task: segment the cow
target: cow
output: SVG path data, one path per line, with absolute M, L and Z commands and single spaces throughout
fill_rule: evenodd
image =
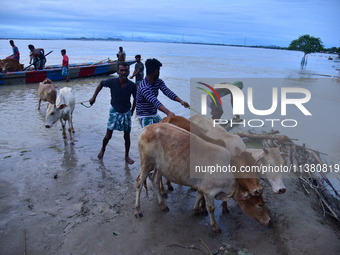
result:
M 217 127 L 215 131 L 215 129 L 210 128 L 210 120 L 199 116 L 194 118 L 194 117 L 189 120 L 181 116 L 173 116 L 164 118 L 161 122 L 170 123 L 186 130 L 194 134 L 207 141 L 224 147 L 230 152 L 232 156 L 240 155 L 241 152 L 245 151 L 246 147 L 242 139 L 238 136 L 227 132 L 221 127 Z M 262 187 L 259 183 L 256 173 L 235 173 L 235 176 L 239 184 L 249 191 L 251 195 L 255 196 L 257 195 L 261 195 L 263 191 Z M 255 160 L 250 156 L 247 160 L 251 160 L 253 164 L 256 164 Z
M 39 101 L 38 106 L 38 110 L 40 110 L 41 101 L 46 101 L 54 105 L 56 104 L 57 91 L 55 86 L 50 79 L 47 78 L 42 82 L 39 83 L 38 92 Z
M 287 156 L 286 155 L 281 153 L 278 147 L 267 147 L 269 148 L 257 149 L 253 149 L 247 148 L 246 151 L 250 152 L 253 156 L 257 162 L 258 166 L 280 166 L 284 165 L 284 161 L 283 157 Z M 285 193 L 286 189 L 286 188 L 283 182 L 281 172 L 275 172 L 267 171 L 263 173 L 263 177 L 268 180 L 271 186 L 274 193 L 281 194 Z
M 22 71 L 24 67 L 25 66 L 18 61 L 19 60 L 13 59 L 3 59 L 1 60 L 0 61 L 1 69 L 2 73 L 11 72 Z
M 190 123 L 189 120 L 181 116 L 170 116 L 163 118 L 160 123 L 169 123 L 184 129 L 192 133 L 209 142 L 225 147 L 225 143 L 223 140 L 219 139 L 215 139 L 211 138 L 204 133 L 200 128 L 199 126 L 193 123 Z M 161 180 L 160 184 L 161 192 L 164 197 L 167 197 L 166 192 L 165 192 L 162 180 Z M 168 190 L 173 190 L 173 187 L 169 181 L 166 182 L 166 183 L 168 187 Z
M 278 148 L 265 148 L 264 150 L 260 149 L 246 149 L 245 145 L 240 146 L 241 142 L 244 144 L 242 140 L 239 136 L 231 134 L 218 124 L 214 128 L 212 120 L 199 115 L 195 115 L 189 118 L 189 120 L 194 123 L 195 123 L 205 131 L 207 135 L 211 136 L 213 138 L 218 138 L 222 139 L 222 137 L 230 137 L 231 143 L 227 143 L 227 140 L 224 140 L 228 146 L 226 148 L 231 151 L 232 155 L 236 148 L 240 147 L 250 152 L 257 162 L 259 167 L 262 163 L 262 165 L 283 165 L 284 161 Z M 266 173 L 262 176 L 267 179 L 272 187 L 273 192 L 281 194 L 285 192 L 286 188 L 282 180 L 280 173 Z
M 135 217 L 142 217 L 143 215 L 140 209 L 140 197 L 143 184 L 151 171 L 154 171 L 153 185 L 157 193 L 157 197 L 160 205 L 163 211 L 169 210 L 159 190 L 159 180 L 163 176 L 172 182 L 181 185 L 188 186 L 195 189 L 205 198 L 210 216 L 210 224 L 214 232 L 220 233 L 214 215 L 214 199 L 216 198 L 225 200 L 233 197 L 237 201 L 242 199 L 241 208 L 249 215 L 264 225 L 268 225 L 270 218 L 261 196 L 254 202 L 247 191 L 242 190 L 231 172 L 223 173 L 223 177 L 217 178 L 213 177 L 208 173 L 201 175 L 200 178 L 191 178 L 191 172 L 190 165 L 209 165 L 215 165 L 226 166 L 230 165 L 232 157 L 230 152 L 221 146 L 205 141 L 197 136 L 185 130 L 171 124 L 163 123 L 157 123 L 144 128 L 138 140 L 138 146 L 140 158 L 140 165 L 141 169 L 136 181 L 136 190 L 135 213 Z M 244 161 L 243 164 L 248 166 L 248 162 Z M 249 154 L 247 151 L 242 153 Z
M 53 124 L 59 120 L 60 120 L 62 127 L 62 134 L 64 139 L 66 139 L 67 138 L 65 130 L 66 121 L 68 121 L 69 125 L 68 132 L 69 130 L 70 138 L 70 143 L 73 144 L 72 132 L 73 134 L 74 132 L 73 124 L 72 120 L 72 116 L 75 106 L 75 98 L 72 92 L 71 91 L 72 89 L 68 87 L 61 88 L 56 100 L 56 105 L 50 104 L 49 105 L 46 114 L 45 123 L 45 127 L 47 128 L 51 128 Z

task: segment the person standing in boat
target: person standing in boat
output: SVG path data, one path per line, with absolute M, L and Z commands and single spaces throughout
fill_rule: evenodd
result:
M 31 44 L 27 46 L 30 50 L 31 51 L 30 56 L 30 60 L 29 64 L 31 64 L 33 60 L 33 64 L 35 68 L 35 70 L 40 70 L 44 69 L 46 61 L 44 49 L 40 48 L 37 48 L 37 49 L 32 45 Z
M 120 45 L 119 50 L 116 55 L 118 59 L 119 62 L 124 62 L 126 58 L 126 55 L 125 50 L 124 52 L 122 45 L 121 47 Z
M 65 77 L 66 82 L 69 82 L 69 59 L 67 55 L 66 54 L 66 50 L 64 49 L 61 50 L 61 55 L 63 56 L 62 63 L 62 70 L 61 72 L 63 77 Z
M 141 61 L 141 55 L 136 55 L 135 58 L 136 62 L 134 72 L 130 77 L 131 80 L 134 76 L 135 78 L 135 82 L 137 86 L 138 86 L 143 79 L 144 77 L 144 65 Z
M 7 57 L 6 59 L 15 59 L 19 61 L 20 59 L 20 53 L 17 46 L 16 47 L 13 40 L 10 40 L 9 42 L 12 47 L 13 54 Z
M 165 107 L 158 99 L 159 90 L 161 90 L 163 94 L 172 100 L 176 101 L 186 108 L 191 107 L 188 103 L 180 98 L 172 91 L 165 85 L 164 81 L 159 78 L 160 72 L 160 68 L 162 64 L 159 60 L 155 59 L 147 59 L 145 63 L 146 69 L 146 78 L 144 78 L 137 88 L 137 102 L 136 111 L 141 127 L 144 128 L 145 126 L 160 122 L 161 118 L 157 113 L 158 109 L 164 113 L 168 116 L 175 116 L 175 114 Z
M 110 139 L 112 138 L 113 130 L 124 131 L 125 149 L 125 162 L 128 164 L 132 164 L 135 162 L 129 156 L 130 145 L 131 119 L 136 106 L 136 86 L 133 82 L 128 79 L 129 71 L 129 65 L 125 62 L 120 62 L 118 65 L 118 70 L 117 72 L 119 76 L 118 78 L 110 78 L 106 80 L 101 81 L 97 87 L 92 97 L 89 101 L 90 105 L 94 104 L 97 96 L 104 86 L 105 87 L 110 88 L 111 98 L 111 105 L 109 113 L 109 117 L 107 125 L 107 131 L 102 143 L 102 147 L 98 155 L 98 159 L 102 159 L 104 155 L 106 147 Z M 132 106 L 130 99 L 132 95 L 133 101 Z
M 207 103 L 209 107 L 211 110 L 211 118 L 214 119 L 220 119 L 224 112 L 221 104 L 215 104 L 215 103 L 209 96 L 207 102 Z M 220 97 L 225 97 L 223 96 L 229 95 L 231 96 L 230 101 L 232 108 L 233 106 L 233 96 L 230 90 L 226 88 L 216 88 L 216 90 Z M 233 85 L 239 88 L 239 89 L 243 89 L 243 82 L 239 81 L 237 81 L 230 84 Z M 234 121 L 232 122 L 241 122 L 242 120 L 239 115 L 235 115 L 232 120 Z M 214 94 L 215 100 L 217 100 L 217 99 Z

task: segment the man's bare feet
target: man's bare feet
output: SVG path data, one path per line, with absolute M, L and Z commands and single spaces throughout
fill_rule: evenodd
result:
M 99 160 L 103 159 L 104 153 L 106 151 L 101 150 L 98 155 L 99 156 L 97 156 Z
M 125 162 L 128 164 L 132 165 L 134 163 L 134 159 L 133 161 L 130 157 L 125 157 Z

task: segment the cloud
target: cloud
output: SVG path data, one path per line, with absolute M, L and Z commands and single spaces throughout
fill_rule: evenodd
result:
M 44 38 L 85 36 L 110 37 L 120 36 L 129 40 L 134 33 L 141 39 L 144 33 L 145 39 L 152 40 L 159 38 L 191 38 L 201 42 L 228 43 L 241 42 L 246 38 L 249 43 L 265 45 L 276 43 L 281 46 L 286 46 L 300 35 L 307 34 L 321 38 L 327 46 L 339 46 L 340 40 L 337 31 L 338 30 L 340 6 L 338 0 L 330 0 L 326 2 L 319 0 L 298 0 L 294 1 L 266 0 L 255 1 L 251 0 L 236 1 L 220 0 L 209 1 L 205 0 L 176 0 L 168 1 L 160 0 L 156 1 L 152 0 L 136 1 L 128 0 L 117 2 L 106 0 L 95 2 L 91 0 L 55 1 L 44 0 L 28 1 L 19 0 L 11 2 L 5 1 L 0 2 L 0 15 L 1 19 L 0 30 L 3 37 L 21 38 L 31 36 Z

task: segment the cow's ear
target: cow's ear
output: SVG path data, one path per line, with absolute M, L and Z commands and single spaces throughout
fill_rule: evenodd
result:
M 62 104 L 57 108 L 61 109 L 65 108 L 67 105 L 66 104 Z
M 237 183 L 236 186 L 235 194 L 234 194 L 233 198 L 236 200 L 246 200 L 250 198 L 251 196 L 249 192 Z
M 267 154 L 269 154 L 269 150 L 267 148 L 263 148 L 263 151 Z

